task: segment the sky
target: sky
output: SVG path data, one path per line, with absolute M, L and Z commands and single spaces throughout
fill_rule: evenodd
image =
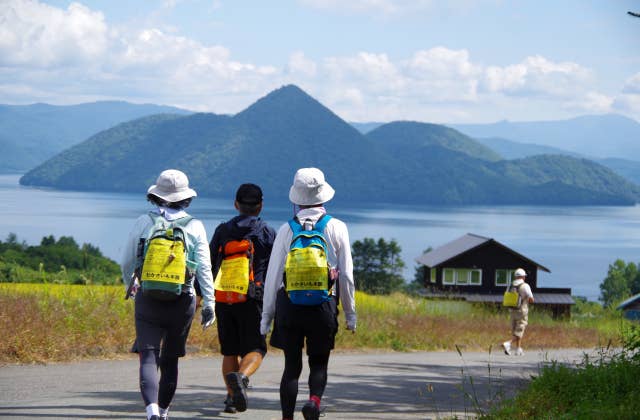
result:
M 618 113 L 640 121 L 640 18 L 627 15 L 627 11 L 640 12 L 640 0 L 513 0 L 143 0 L 41 0 L 0 0 L 0 103 L 20 105 L 40 102 L 61 105 L 110 100 L 169 105 L 194 111 L 235 114 L 275 89 L 294 83 L 348 122 L 382 122 L 409 120 L 438 123 L 489 123 L 503 120 L 516 121 L 558 120 L 583 115 Z

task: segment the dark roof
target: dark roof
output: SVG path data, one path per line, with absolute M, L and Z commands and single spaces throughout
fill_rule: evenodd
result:
M 425 292 L 422 296 L 429 297 L 439 297 L 456 299 L 462 299 L 471 302 L 496 303 L 501 303 L 504 295 L 498 294 L 459 293 L 429 292 Z M 534 293 L 535 304 L 549 304 L 572 305 L 576 303 L 570 293 Z
M 423 254 L 415 260 L 428 267 L 433 267 L 438 266 L 459 255 L 476 248 L 479 246 L 489 242 L 492 242 L 521 258 L 535 265 L 544 271 L 550 272 L 549 269 L 522 255 L 493 239 L 470 233 L 467 233 L 461 237 Z
M 640 301 L 640 294 L 637 294 L 633 296 L 620 303 L 617 307 L 617 309 L 624 309 L 639 301 Z

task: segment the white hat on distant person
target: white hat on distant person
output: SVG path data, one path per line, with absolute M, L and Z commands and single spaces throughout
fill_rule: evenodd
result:
M 186 174 L 179 170 L 173 169 L 169 169 L 162 172 L 158 177 L 155 185 L 150 186 L 147 193 L 154 195 L 169 203 L 173 203 L 197 196 L 197 192 L 189 187 L 189 182 Z
M 325 203 L 333 198 L 335 191 L 326 181 L 323 173 L 320 169 L 314 168 L 300 168 L 294 176 L 293 183 L 290 189 L 289 198 L 292 203 L 299 205 L 315 205 Z
M 526 277 L 526 273 L 524 269 L 520 268 L 517 268 L 514 273 L 514 277 Z

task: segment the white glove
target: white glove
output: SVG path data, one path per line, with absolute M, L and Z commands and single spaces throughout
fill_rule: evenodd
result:
M 270 332 L 272 319 L 266 317 L 263 313 L 260 326 L 260 331 L 261 335 L 265 336 Z

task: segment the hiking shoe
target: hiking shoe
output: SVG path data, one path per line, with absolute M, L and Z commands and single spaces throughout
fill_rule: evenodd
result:
M 518 356 L 522 356 L 524 353 L 522 348 L 520 347 L 519 346 L 516 350 L 515 355 Z
M 224 402 L 225 407 L 224 408 L 224 412 L 227 413 L 235 413 L 237 412 L 236 408 L 233 403 L 233 399 L 232 399 L 231 395 L 227 394 L 227 397 Z
M 249 378 L 242 374 L 238 372 L 232 372 L 226 375 L 226 380 L 228 384 L 232 391 L 232 401 L 234 406 L 238 412 L 242 412 L 246 411 L 248 398 L 247 397 L 246 389 L 248 386 Z
M 507 342 L 502 343 L 502 346 L 505 354 L 507 355 L 511 355 L 511 344 L 508 340 Z
M 320 416 L 320 412 L 319 408 L 314 401 L 310 400 L 305 403 L 305 404 L 302 409 L 302 413 L 305 420 L 318 420 Z

